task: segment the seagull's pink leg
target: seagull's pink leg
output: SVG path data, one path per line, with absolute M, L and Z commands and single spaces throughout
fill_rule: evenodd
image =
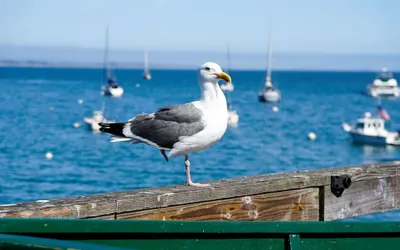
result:
M 190 162 L 187 155 L 185 157 L 184 165 L 185 163 L 186 173 L 186 185 L 196 187 L 208 187 L 211 185 L 209 184 L 194 183 L 191 181 L 190 170 Z

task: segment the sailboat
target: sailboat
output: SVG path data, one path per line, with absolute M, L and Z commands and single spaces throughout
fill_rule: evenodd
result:
M 236 110 L 234 110 L 232 106 L 232 102 L 230 97 L 230 93 L 234 90 L 234 86 L 231 81 L 228 83 L 224 85 L 221 85 L 221 89 L 225 92 L 227 92 L 227 96 L 228 116 L 228 126 L 233 127 L 237 127 L 239 120 L 239 116 Z M 227 67 L 226 72 L 229 72 L 230 66 L 230 53 L 229 44 L 227 47 Z
M 265 86 L 263 90 L 262 90 L 258 93 L 259 99 L 260 102 L 264 102 L 275 103 L 280 101 L 281 99 L 281 93 L 273 84 L 271 78 L 271 53 L 272 55 L 271 48 L 271 33 L 269 28 L 268 36 L 268 40 L 267 59 L 267 73 L 264 84 Z
M 102 94 L 107 96 L 116 97 L 120 97 L 124 94 L 124 89 L 118 84 L 115 78 L 112 74 L 110 67 L 109 68 L 108 55 L 109 35 L 108 27 L 107 25 L 106 32 L 106 42 L 104 58 L 106 81 L 107 81 L 107 85 L 103 86 L 102 87 Z
M 239 120 L 239 116 L 236 110 L 232 108 L 232 104 L 229 100 L 228 102 L 228 126 L 233 127 L 237 127 Z
M 145 50 L 144 55 L 144 71 L 143 78 L 146 80 L 150 80 L 152 78 L 148 68 L 149 68 L 148 65 L 148 52 L 149 51 Z
M 223 90 L 225 92 L 232 92 L 234 90 L 234 86 L 232 82 L 227 82 L 229 83 L 221 84 L 220 86 L 221 90 Z M 227 48 L 227 69 L 231 68 L 230 67 L 230 48 L 228 43 Z

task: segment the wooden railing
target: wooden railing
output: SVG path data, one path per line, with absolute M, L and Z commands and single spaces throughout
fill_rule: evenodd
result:
M 197 188 L 180 185 L 120 192 L 56 199 L 47 201 L 5 205 L 0 206 L 0 218 L 76 218 L 89 219 L 170 220 L 201 220 L 266 221 L 329 221 L 393 210 L 400 209 L 400 161 L 383 163 L 322 169 L 309 171 L 273 174 L 222 180 L 210 182 L 211 188 Z

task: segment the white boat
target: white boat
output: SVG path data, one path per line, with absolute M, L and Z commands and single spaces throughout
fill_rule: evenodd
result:
M 221 84 L 221 86 L 220 86 L 222 91 L 227 92 L 232 92 L 234 90 L 234 86 L 232 82 L 227 82 L 229 83 Z
M 117 82 L 110 78 L 108 79 L 108 83 L 105 87 L 104 85 L 102 89 L 104 95 L 114 97 L 120 97 L 123 95 L 124 91 L 124 89 L 116 83 Z
M 367 112 L 364 117 L 357 120 L 353 126 L 346 123 L 342 124 L 343 128 L 351 137 L 353 142 L 359 144 L 385 145 L 393 145 L 400 146 L 400 131 L 397 132 L 389 131 L 385 128 L 385 120 L 379 117 L 371 117 L 371 113 Z
M 236 111 L 237 110 L 229 110 L 228 113 L 228 125 L 232 127 L 237 127 L 239 120 L 239 116 Z
M 221 84 L 220 87 L 222 91 L 226 92 L 230 92 L 234 91 L 234 86 L 232 82 L 228 82 L 228 83 Z M 230 48 L 228 44 L 227 46 L 227 69 L 226 71 L 227 73 L 230 68 Z
M 237 127 L 239 120 L 239 116 L 237 112 L 232 106 L 231 97 L 230 98 L 231 93 L 234 89 L 234 86 L 231 81 L 229 83 L 221 85 L 221 89 L 225 92 L 227 92 L 226 94 L 228 113 L 228 119 L 227 123 L 229 127 Z M 227 65 L 226 72 L 229 72 L 230 66 L 230 55 L 229 44 L 227 47 Z
M 383 68 L 376 78 L 372 83 L 367 85 L 367 90 L 369 95 L 373 97 L 381 97 L 385 96 L 390 97 L 399 97 L 400 95 L 400 88 L 397 81 L 393 76 L 391 72 L 386 68 Z
M 93 111 L 92 117 L 84 117 L 83 121 L 84 119 L 85 124 L 87 124 L 88 129 L 96 133 L 97 133 L 101 132 L 99 131 L 100 125 L 99 127 L 98 123 L 103 122 L 116 122 L 112 120 L 107 120 L 104 116 L 103 111 Z
M 276 103 L 280 102 L 281 98 L 281 93 L 278 89 L 274 87 L 271 81 L 268 78 L 266 79 L 265 88 L 259 92 L 259 101 L 264 102 L 272 103 Z
M 228 103 L 228 126 L 233 127 L 237 127 L 237 126 L 239 122 L 239 116 L 237 112 L 237 111 L 232 108 L 231 103 Z
M 264 84 L 264 89 L 260 90 L 258 94 L 259 100 L 260 102 L 264 102 L 275 103 L 280 102 L 281 98 L 281 94 L 280 90 L 275 87 L 272 82 L 271 77 L 271 53 L 272 55 L 271 48 L 271 37 L 270 35 L 271 33 L 269 28 L 268 44 L 267 55 L 267 73 L 266 78 Z
M 150 80 L 152 77 L 149 71 L 148 60 L 148 54 L 147 50 L 145 50 L 144 57 L 144 71 L 143 78 L 146 80 Z
M 106 74 L 107 84 L 102 86 L 102 91 L 101 93 L 106 96 L 116 97 L 120 97 L 124 94 L 124 90 L 117 82 L 113 76 L 111 70 L 109 66 L 108 57 L 108 47 L 109 41 L 108 43 L 109 36 L 108 31 L 108 27 L 107 25 L 106 32 L 106 44 L 105 48 L 104 61 Z

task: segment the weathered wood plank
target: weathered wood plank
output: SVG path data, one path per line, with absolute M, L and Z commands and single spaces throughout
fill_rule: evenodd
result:
M 174 206 L 165 208 L 140 211 L 129 213 L 118 214 L 116 219 L 141 220 L 198 220 L 202 221 L 217 220 L 250 221 L 315 221 L 319 220 L 319 188 L 308 188 L 302 189 L 262 194 L 208 202 L 204 202 L 186 205 Z
M 272 174 L 223 180 L 210 182 L 213 188 L 197 188 L 181 185 L 147 189 L 74 197 L 50 200 L 44 203 L 32 202 L 0 207 L 0 218 L 35 218 L 81 218 L 96 217 L 100 216 L 153 209 L 204 202 L 209 202 L 224 199 L 231 199 L 239 197 L 258 195 L 258 194 L 305 188 L 330 186 L 330 175 L 350 174 L 352 181 L 352 187 L 344 192 L 352 189 L 353 185 L 357 182 L 377 179 L 384 175 L 391 176 L 399 176 L 400 161 L 366 165 L 322 169 L 300 172 Z
M 207 201 L 254 195 L 262 193 L 282 191 L 287 190 L 321 186 L 330 185 L 330 175 L 349 174 L 354 182 L 366 179 L 372 179 L 377 178 L 383 174 L 393 175 L 398 174 L 396 171 L 398 166 L 400 166 L 400 162 L 395 163 L 373 164 L 363 167 L 333 168 L 299 172 L 297 173 L 288 173 L 274 174 L 252 177 L 245 177 L 241 178 L 217 181 L 212 183 L 214 189 L 204 188 L 194 188 L 178 186 L 167 189 L 159 189 L 147 190 L 141 197 L 132 192 L 119 196 L 117 202 L 117 213 L 165 207 Z
M 341 197 L 337 198 L 330 192 L 330 187 L 326 186 L 325 189 L 325 203 L 324 218 L 326 221 L 335 220 L 359 216 L 398 209 L 400 209 L 400 178 L 399 174 L 394 176 L 381 176 L 381 178 L 365 180 L 353 183 L 350 188 L 346 189 L 345 190 Z
M 115 214 L 116 210 L 116 202 L 113 200 L 97 200 L 90 202 L 85 203 L 73 202 L 62 202 L 55 200 L 55 201 L 28 203 L 24 203 L 10 206 L 6 206 L 0 207 L 0 218 L 76 218 L 97 217 L 110 214 Z

